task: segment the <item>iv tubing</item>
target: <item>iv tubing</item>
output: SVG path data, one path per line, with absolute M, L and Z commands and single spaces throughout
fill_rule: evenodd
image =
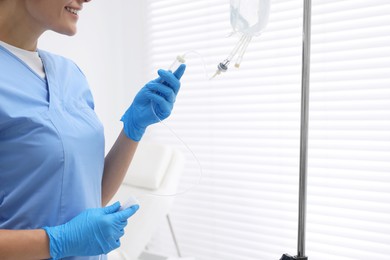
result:
M 246 36 L 244 34 L 240 39 L 239 41 L 231 52 L 226 60 L 227 60 L 231 61 L 237 53 L 241 47 L 245 42 L 245 40 Z
M 237 54 L 238 53 L 240 53 L 236 63 L 235 66 L 238 67 L 242 60 L 244 54 L 250 42 L 252 37 L 247 35 L 243 34 L 240 39 L 238 43 L 235 46 L 227 58 L 222 62 L 218 65 L 218 68 L 214 75 L 210 78 L 208 79 L 212 79 L 214 78 L 222 72 L 225 72 L 228 68 L 228 66 L 233 59 Z
M 235 67 L 239 67 L 242 61 L 244 55 L 250 42 L 252 38 L 252 36 L 245 36 L 245 39 L 244 44 L 243 44 L 236 62 L 235 65 Z
M 199 185 L 203 176 L 203 169 L 199 160 L 195 154 L 192 150 L 181 137 L 180 137 L 174 132 L 172 128 L 171 128 L 160 119 L 155 112 L 153 105 L 153 103 L 151 103 L 152 110 L 155 116 L 159 121 L 159 123 L 166 127 L 186 148 L 191 154 L 192 156 L 195 160 L 199 168 L 199 177 L 197 183 L 193 184 L 192 186 L 188 188 L 183 191 L 172 194 L 162 194 L 148 193 L 145 195 L 164 197 L 174 197 L 180 195 L 182 195 L 193 189 Z
M 182 195 L 193 189 L 199 185 L 203 176 L 203 169 L 199 160 L 195 154 L 192 150 L 186 143 L 186 142 L 175 133 L 172 128 L 171 128 L 160 119 L 157 115 L 154 109 L 153 102 L 151 104 L 151 108 L 155 117 L 157 118 L 160 124 L 161 124 L 168 129 L 171 133 L 173 135 L 180 141 L 191 154 L 192 156 L 195 160 L 199 168 L 199 177 L 196 183 L 191 186 L 183 191 L 180 191 L 173 194 L 165 194 L 149 193 L 141 194 L 147 196 L 168 197 L 173 197 L 177 196 Z M 178 55 L 174 61 L 173 61 L 168 70 L 172 70 L 177 63 L 185 63 L 185 58 L 189 53 L 193 53 L 197 55 L 201 58 L 203 64 L 204 70 L 206 77 L 208 77 L 206 71 L 205 62 L 202 55 L 195 51 L 190 50 L 192 51 L 188 51 L 182 55 Z

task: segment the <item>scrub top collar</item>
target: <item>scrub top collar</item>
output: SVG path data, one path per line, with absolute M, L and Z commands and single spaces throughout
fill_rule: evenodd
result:
M 5 47 L 0 44 L 0 49 L 1 49 L 6 52 L 6 53 L 10 55 L 17 60 L 27 68 L 37 77 L 42 81 L 45 82 L 45 78 L 43 78 L 33 69 L 23 60 L 16 55 L 11 51 Z M 37 50 L 38 54 L 41 59 L 43 64 L 43 70 L 46 71 L 45 68 L 43 60 L 42 60 L 41 51 Z

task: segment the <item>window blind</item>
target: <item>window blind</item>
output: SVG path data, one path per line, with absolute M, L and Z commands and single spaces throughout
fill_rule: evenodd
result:
M 194 256 L 198 260 L 279 259 L 282 253 L 296 253 L 298 202 L 300 100 L 303 1 L 271 0 L 271 12 L 268 27 L 262 35 L 252 40 L 239 70 L 232 67 L 225 73 L 212 80 L 208 78 L 215 72 L 217 64 L 225 59 L 239 39 L 236 35 L 228 37 L 232 30 L 229 21 L 229 0 L 149 0 L 145 2 L 146 26 L 144 37 L 149 76 L 154 78 L 157 68 L 168 68 L 176 56 L 187 52 L 187 70 L 182 80 L 182 87 L 172 115 L 165 123 L 190 147 L 202 166 L 202 178 L 198 186 L 200 168 L 192 154 L 167 127 L 159 124 L 150 128 L 145 139 L 177 146 L 184 152 L 187 160 L 178 191 L 189 191 L 177 197 L 171 215 L 172 222 L 183 256 Z M 390 254 L 390 2 L 386 0 L 314 0 L 312 10 L 312 48 L 308 168 L 307 237 L 306 252 L 310 259 L 323 260 L 335 259 L 340 260 L 387 259 Z M 162 225 L 149 246 L 150 250 L 175 255 L 175 249 L 167 226 Z

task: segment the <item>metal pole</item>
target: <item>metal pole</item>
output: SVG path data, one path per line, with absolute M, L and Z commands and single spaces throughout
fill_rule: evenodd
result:
M 171 222 L 169 214 L 166 215 L 166 216 L 168 223 L 171 233 L 175 246 L 175 247 L 177 251 L 178 256 L 181 257 L 182 257 L 182 255 L 176 238 L 172 223 Z
M 310 67 L 310 56 L 311 34 L 311 0 L 304 0 L 303 29 L 303 39 L 302 62 L 302 85 L 301 108 L 301 119 L 300 164 L 299 194 L 299 211 L 298 234 L 298 252 L 297 259 L 308 259 L 305 255 L 305 244 L 306 222 L 307 187 L 307 161 L 308 139 L 309 108 L 309 101 Z
M 303 38 L 302 61 L 302 80 L 301 103 L 301 117 L 300 140 L 300 145 L 299 186 L 299 206 L 298 229 L 298 244 L 297 249 L 298 253 L 295 257 L 285 253 L 279 260 L 306 260 L 309 258 L 305 254 L 305 245 L 306 223 L 307 186 L 307 161 L 308 139 L 309 108 L 309 98 L 310 68 L 310 56 L 311 34 L 311 0 L 304 0 L 303 25 Z

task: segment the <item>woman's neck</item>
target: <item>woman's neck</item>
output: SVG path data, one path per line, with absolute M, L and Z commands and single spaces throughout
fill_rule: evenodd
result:
M 19 48 L 27 50 L 32 51 L 36 50 L 37 46 L 37 42 L 43 31 L 39 31 L 34 28 L 30 25 L 28 16 L 24 11 L 24 7 L 20 5 L 21 1 L 10 0 L 6 1 L 0 1 L 0 40 L 4 42 Z

